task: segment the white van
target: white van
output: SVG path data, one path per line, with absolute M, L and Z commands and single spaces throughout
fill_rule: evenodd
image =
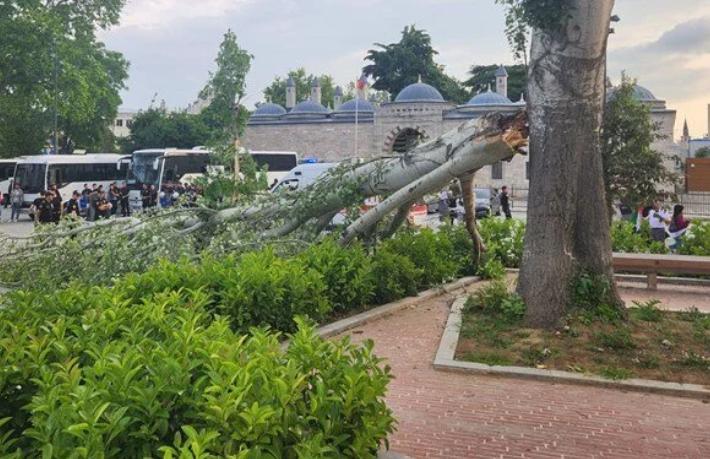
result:
M 271 191 L 275 192 L 287 189 L 292 190 L 302 189 L 307 186 L 316 181 L 317 178 L 339 164 L 336 163 L 307 163 L 296 166 L 288 172 Z

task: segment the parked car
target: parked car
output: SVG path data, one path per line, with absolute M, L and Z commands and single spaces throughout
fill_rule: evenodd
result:
M 475 188 L 475 202 L 476 218 L 486 218 L 492 215 L 500 216 L 500 202 L 497 195 L 489 188 Z M 462 217 L 465 213 L 462 199 L 455 200 L 455 206 L 452 206 L 453 202 L 449 203 L 450 211 L 457 217 Z M 439 199 L 436 197 L 432 197 L 426 200 L 427 206 L 427 212 L 430 214 L 438 213 Z

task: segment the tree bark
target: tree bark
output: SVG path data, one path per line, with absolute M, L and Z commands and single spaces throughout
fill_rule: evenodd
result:
M 555 327 L 570 304 L 572 286 L 579 273 L 586 272 L 608 283 L 610 288 L 609 304 L 622 309 L 623 305 L 614 286 L 609 221 L 606 205 L 599 134 L 602 120 L 605 94 L 605 64 L 607 39 L 614 0 L 573 0 L 569 18 L 558 31 L 534 31 L 533 35 L 528 87 L 528 107 L 530 126 L 530 184 L 525 245 L 518 289 L 527 304 L 526 322 L 533 327 Z

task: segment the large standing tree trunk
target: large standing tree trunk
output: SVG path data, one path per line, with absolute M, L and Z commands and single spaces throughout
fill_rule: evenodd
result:
M 524 253 L 518 288 L 527 305 L 527 323 L 536 327 L 553 327 L 563 315 L 570 301 L 571 288 L 576 276 L 586 271 L 597 279 L 608 281 L 611 287 L 609 304 L 624 307 L 614 287 L 613 277 L 609 219 L 607 211 L 602 171 L 602 161 L 599 138 L 604 105 L 606 48 L 610 21 L 614 0 L 571 0 L 570 16 L 557 31 L 534 31 L 529 72 L 530 172 L 531 176 Z

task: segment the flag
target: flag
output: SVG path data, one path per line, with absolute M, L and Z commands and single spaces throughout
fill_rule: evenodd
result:
M 365 75 L 362 75 L 356 82 L 356 87 L 358 90 L 362 90 L 366 88 L 368 84 L 367 79 Z

